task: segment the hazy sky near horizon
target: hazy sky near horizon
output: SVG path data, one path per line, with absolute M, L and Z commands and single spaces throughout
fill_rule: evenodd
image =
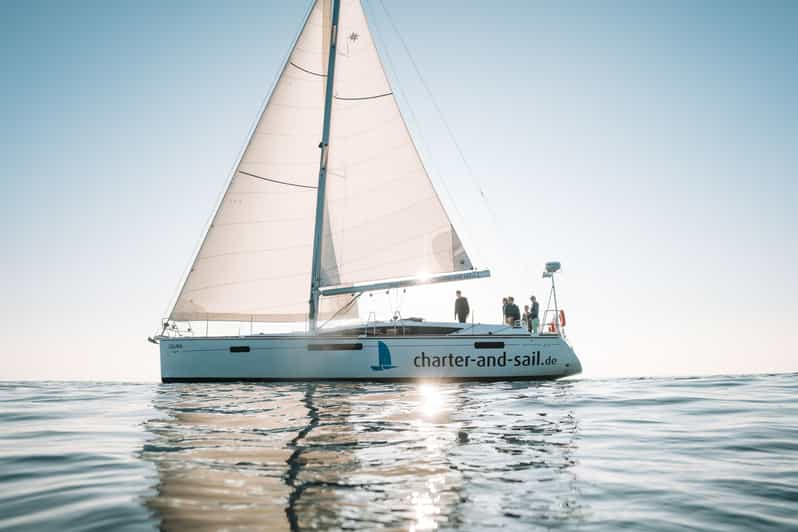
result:
M 547 259 L 563 261 L 559 292 L 569 320 L 569 333 L 588 377 L 798 371 L 798 282 L 795 277 L 798 185 L 798 7 L 795 2 L 582 2 L 381 0 L 362 1 L 407 120 L 434 181 L 471 254 L 494 273 L 492 280 L 409 290 L 402 313 L 450 320 L 454 289 L 461 288 L 471 300 L 478 321 L 498 321 L 502 295 L 547 297 L 540 270 Z M 2 262 L 0 316 L 6 344 L 0 355 L 0 379 L 158 380 L 158 349 L 145 341 L 163 318 L 239 152 L 311 1 L 4 1 L 0 5 L 0 206 Z M 474 173 L 468 172 L 395 33 L 391 19 L 400 32 Z M 389 312 L 387 302 L 374 300 L 374 310 Z M 479 198 L 477 182 L 483 187 L 488 205 Z

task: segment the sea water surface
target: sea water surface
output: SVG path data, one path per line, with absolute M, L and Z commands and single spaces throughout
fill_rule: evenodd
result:
M 777 530 L 798 528 L 798 374 L 757 376 L 457 384 L 226 384 L 0 383 L 0 530 L 305 530 L 453 530 L 548 530 Z

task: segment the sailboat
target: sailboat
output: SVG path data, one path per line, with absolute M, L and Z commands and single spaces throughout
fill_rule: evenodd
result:
M 416 318 L 339 325 L 342 320 L 358 317 L 357 299 L 365 293 L 436 283 L 488 278 L 489 270 L 475 268 L 435 190 L 403 118 L 382 65 L 360 0 L 316 0 L 310 11 L 242 153 L 173 306 L 159 333 L 149 339 L 159 345 L 162 382 L 310 380 L 527 379 L 559 378 L 581 372 L 580 362 L 564 335 L 564 315 L 556 309 L 540 331 L 532 333 L 517 323 L 496 325 L 434 322 Z M 208 335 L 209 322 L 303 323 L 303 331 L 265 334 Z M 204 337 L 192 333 L 191 324 L 206 323 Z M 553 283 L 558 266 L 547 272 Z

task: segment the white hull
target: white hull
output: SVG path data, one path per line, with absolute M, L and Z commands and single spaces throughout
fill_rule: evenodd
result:
M 401 380 L 484 380 L 553 379 L 581 373 L 581 363 L 570 346 L 561 336 L 503 335 L 475 335 L 458 334 L 435 336 L 381 336 L 377 337 L 273 335 L 235 337 L 165 337 L 160 339 L 161 373 L 163 382 L 336 380 L 394 381 Z

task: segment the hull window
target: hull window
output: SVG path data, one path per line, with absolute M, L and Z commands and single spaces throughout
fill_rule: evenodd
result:
M 250 352 L 250 347 L 248 346 L 231 346 L 228 350 L 232 353 L 239 353 Z
M 308 344 L 307 349 L 310 351 L 337 351 L 358 350 L 358 351 L 363 349 L 363 343 L 347 343 L 345 344 Z
M 504 342 L 490 341 L 483 342 L 475 342 L 474 347 L 477 349 L 502 349 L 506 346 Z

